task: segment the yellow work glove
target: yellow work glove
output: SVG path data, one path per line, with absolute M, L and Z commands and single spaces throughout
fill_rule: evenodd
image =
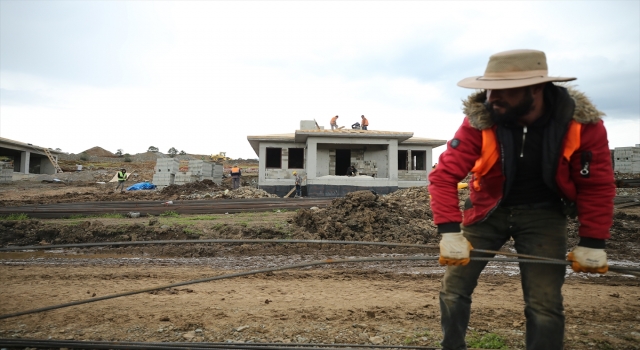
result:
M 440 247 L 440 254 L 439 261 L 440 265 L 450 265 L 454 266 L 461 265 L 467 265 L 470 260 L 470 252 L 473 248 L 461 232 L 455 232 L 453 233 L 445 233 L 441 234 L 442 237 L 439 245 Z
M 577 246 L 568 254 L 567 259 L 572 262 L 572 267 L 573 271 L 578 272 L 600 273 L 603 274 L 608 271 L 607 257 L 604 249 L 590 248 L 587 247 Z

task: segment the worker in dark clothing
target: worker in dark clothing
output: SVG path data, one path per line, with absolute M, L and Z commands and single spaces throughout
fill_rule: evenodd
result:
M 237 164 L 234 164 L 234 165 L 231 170 L 232 185 L 233 189 L 236 189 L 240 187 L 241 171 Z
M 463 104 L 466 117 L 440 157 L 438 165 L 429 175 L 429 190 L 434 221 L 440 235 L 440 263 L 448 266 L 442 281 L 440 296 L 441 322 L 443 333 L 442 348 L 449 350 L 466 350 L 465 337 L 469 322 L 473 292 L 487 261 L 469 260 L 475 257 L 492 257 L 493 254 L 479 253 L 473 249 L 497 251 L 512 238 L 517 253 L 564 260 L 567 253 L 567 215 L 578 218 L 578 243 L 567 256 L 575 272 L 605 273 L 608 269 L 605 245 L 613 219 L 613 200 L 616 194 L 611 157 L 605 128 L 602 119 L 603 115 L 582 92 L 553 82 L 567 82 L 576 78 L 548 76 L 545 52 L 530 50 L 515 50 L 498 53 L 490 57 L 484 76 L 467 78 L 459 82 L 459 86 L 476 90 Z M 526 325 L 526 350 L 564 350 L 565 315 L 563 308 L 562 288 L 566 272 L 565 265 L 551 265 L 520 263 Z M 470 171 L 473 175 L 469 184 L 470 195 L 461 214 L 456 186 Z
M 357 174 L 357 169 L 352 165 L 350 165 L 347 170 L 347 176 L 356 176 Z
M 117 192 L 119 188 L 121 189 L 121 193 L 123 193 L 125 188 L 124 189 L 124 184 L 128 176 L 127 175 L 126 170 L 125 168 L 121 168 L 121 169 L 117 174 L 118 185 L 117 186 L 114 192 Z

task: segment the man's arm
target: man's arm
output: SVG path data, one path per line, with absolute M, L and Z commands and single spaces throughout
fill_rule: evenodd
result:
M 447 149 L 440 156 L 437 168 L 432 171 L 429 176 L 429 191 L 431 195 L 431 207 L 433 214 L 434 222 L 438 227 L 438 231 L 441 235 L 439 264 L 444 265 L 467 265 L 470 260 L 470 252 L 473 248 L 464 236 L 461 230 L 462 215 L 459 206 L 457 183 L 466 177 L 480 155 L 482 140 L 482 133 L 470 126 L 466 117 L 452 140 L 447 143 Z
M 430 172 L 428 189 L 431 195 L 431 207 L 433 214 L 434 222 L 438 227 L 438 233 L 459 232 L 462 215 L 459 206 L 457 183 L 466 177 L 480 156 L 482 141 L 482 131 L 473 128 L 465 117 L 465 119 L 452 140 L 448 141 L 446 149 L 439 158 L 437 167 Z
M 571 156 L 571 176 L 576 186 L 576 203 L 578 214 L 580 240 L 578 244 L 569 255 L 568 259 L 574 262 L 572 268 L 577 272 L 591 272 L 605 273 L 608 269 L 605 247 L 606 239 L 610 238 L 610 228 L 613 222 L 613 200 L 616 194 L 611 158 L 606 131 L 602 121 L 594 124 L 582 124 L 580 149 Z

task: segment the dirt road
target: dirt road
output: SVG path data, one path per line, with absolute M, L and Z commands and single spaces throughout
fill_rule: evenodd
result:
M 93 303 L 0 321 L 0 337 L 141 341 L 229 341 L 379 344 L 406 344 L 436 346 L 440 339 L 438 295 L 441 268 L 429 263 L 398 263 L 361 266 L 349 266 L 288 271 L 198 284 Z M 4 282 L 0 294 L 0 310 L 2 314 L 100 296 L 272 265 L 316 259 L 324 253 L 310 255 L 184 259 L 107 258 L 98 256 L 88 259 L 3 259 L 0 265 L 0 279 Z M 611 276 L 593 278 L 571 275 L 564 288 L 567 323 L 567 349 L 638 349 L 640 345 L 640 283 L 637 279 Z M 489 333 L 500 335 L 510 349 L 523 348 L 524 321 L 522 296 L 518 277 L 495 271 L 483 275 L 474 298 L 470 338 Z
M 443 269 L 430 262 L 405 262 L 331 266 L 279 272 L 198 284 L 93 303 L 0 321 L 0 338 L 19 338 L 136 341 L 240 341 L 249 342 L 386 344 L 437 346 L 440 339 L 438 292 Z M 56 304 L 217 275 L 328 258 L 430 254 L 436 252 L 414 249 L 279 244 L 259 245 L 207 245 L 194 243 L 180 246 L 153 246 L 0 253 L 0 315 Z M 361 240 L 434 244 L 438 241 L 423 190 L 418 189 L 381 197 L 365 193 L 337 200 L 328 209 L 235 214 L 179 215 L 173 213 L 149 218 L 89 217 L 49 220 L 0 220 L 1 244 L 49 244 L 160 239 L 273 238 Z M 593 276 L 568 272 L 564 291 L 567 322 L 566 349 L 640 349 L 640 278 L 619 275 Z M 517 267 L 495 265 L 486 269 L 475 292 L 468 341 L 472 347 L 490 346 L 488 339 L 496 340 L 490 348 L 524 349 L 524 321 L 522 295 Z M 640 220 L 635 207 L 617 211 L 608 250 L 612 263 L 639 266 Z M 569 241 L 576 243 L 576 222 L 571 222 Z

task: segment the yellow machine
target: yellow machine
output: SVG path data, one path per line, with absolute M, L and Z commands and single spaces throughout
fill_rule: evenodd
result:
M 221 162 L 231 160 L 231 158 L 227 157 L 226 156 L 226 152 L 220 152 L 217 154 L 212 154 L 210 157 L 212 161 L 217 162 Z

